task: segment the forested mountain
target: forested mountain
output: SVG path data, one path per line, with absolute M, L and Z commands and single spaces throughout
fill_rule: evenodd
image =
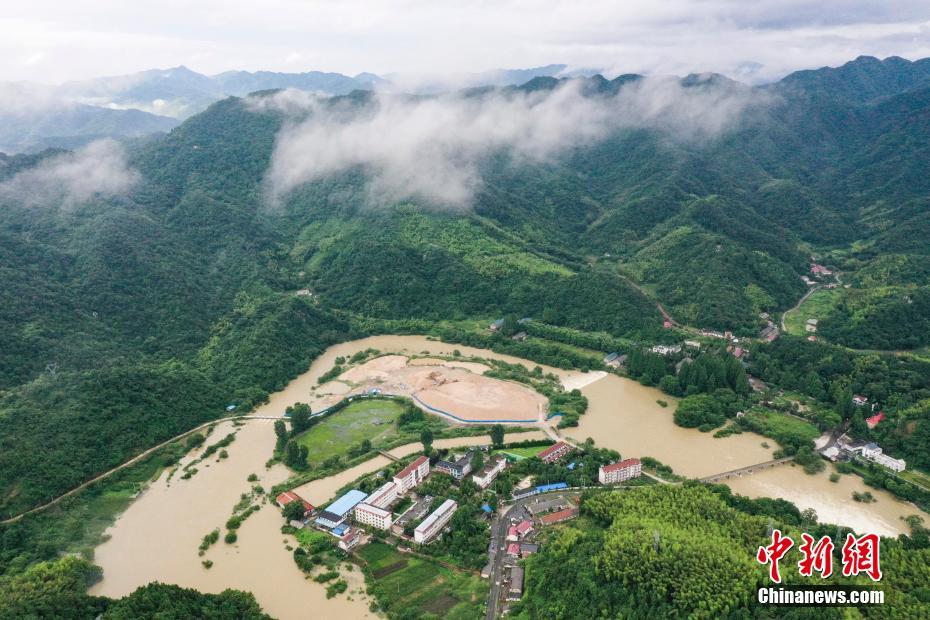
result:
M 510 313 L 557 325 L 650 341 L 663 331 L 657 300 L 681 323 L 756 335 L 760 312 L 784 311 L 801 297 L 811 253 L 833 256 L 852 286 L 824 324 L 824 336 L 850 346 L 884 348 L 921 346 L 930 342 L 926 320 L 930 226 L 927 178 L 930 101 L 920 76 L 926 64 L 862 58 L 839 69 L 790 76 L 777 85 L 753 89 L 717 76 L 690 76 L 673 84 L 679 94 L 717 97 L 701 110 L 666 107 L 675 123 L 643 114 L 641 103 L 604 116 L 611 130 L 587 141 L 563 135 L 570 147 L 540 155 L 509 156 L 506 144 L 480 148 L 468 203 L 451 208 L 421 194 L 403 195 L 369 163 L 346 166 L 268 199 L 283 134 L 313 114 L 348 114 L 340 122 L 371 116 L 399 101 L 416 106 L 432 98 L 354 93 L 336 97 L 298 118 L 271 104 L 276 91 L 218 101 L 164 136 L 127 145 L 123 167 L 83 166 L 82 152 L 0 157 L 0 515 L 12 514 L 48 499 L 154 443 L 221 413 L 229 402 L 248 408 L 301 370 L 325 345 L 357 335 L 351 315 L 389 319 L 487 319 Z M 467 105 L 558 97 L 567 83 L 578 86 L 579 100 L 596 114 L 627 88 L 643 94 L 639 76 L 597 77 L 572 82 L 540 76 L 520 87 L 474 89 L 459 96 Z M 735 98 L 748 102 L 732 115 L 724 109 L 715 131 L 694 130 L 714 108 Z M 85 177 L 110 183 L 122 175 L 120 191 L 86 191 Z M 536 148 L 545 135 L 516 130 Z M 58 195 L 36 190 L 36 184 L 64 187 Z M 433 181 L 412 175 L 401 187 Z M 455 138 L 474 150 L 472 134 Z M 612 122 L 636 112 L 639 122 Z M 453 160 L 453 172 L 469 164 Z

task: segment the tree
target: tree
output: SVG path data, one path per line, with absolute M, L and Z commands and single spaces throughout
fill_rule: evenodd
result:
M 311 424 L 311 410 L 309 405 L 304 403 L 298 403 L 286 409 L 286 413 L 289 414 L 291 420 L 292 436 L 295 436 L 309 428 Z
M 288 441 L 285 448 L 284 463 L 289 467 L 296 469 L 305 469 L 307 464 L 308 451 L 307 447 L 299 444 L 294 441 Z
M 498 447 L 502 446 L 504 442 L 505 431 L 503 425 L 499 424 L 495 424 L 492 428 L 490 434 L 493 446 Z
M 431 453 L 434 436 L 432 430 L 426 427 L 421 433 L 420 438 L 423 445 L 424 450 L 424 454 L 428 456 Z
M 303 502 L 300 500 L 294 500 L 285 505 L 283 511 L 283 515 L 287 521 L 303 521 L 305 509 Z
M 279 452 L 283 449 L 286 444 L 288 436 L 287 428 L 285 422 L 282 420 L 276 420 L 274 423 L 274 430 L 277 438 L 275 450 Z
M 471 460 L 471 465 L 472 471 L 478 472 L 483 466 L 484 464 L 484 459 L 483 454 L 481 450 L 476 450 Z

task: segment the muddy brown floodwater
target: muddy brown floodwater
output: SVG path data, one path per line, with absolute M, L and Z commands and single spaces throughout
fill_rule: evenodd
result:
M 248 475 L 254 472 L 265 489 L 287 478 L 287 470 L 280 465 L 265 469 L 275 441 L 272 422 L 256 420 L 239 427 L 236 440 L 227 448 L 229 458 L 217 461 L 215 457 L 197 465 L 199 472 L 187 481 L 164 474 L 140 495 L 107 531 L 109 539 L 95 550 L 95 562 L 104 569 L 103 580 L 91 588 L 91 593 L 119 597 L 155 579 L 214 593 L 231 587 L 252 592 L 267 613 L 281 619 L 371 617 L 360 570 L 340 571 L 351 587 L 345 594 L 326 600 L 324 587 L 306 578 L 296 566 L 284 542 L 294 543 L 280 533 L 282 519 L 276 507 L 267 503 L 241 525 L 238 542 L 230 546 L 220 538 L 201 559 L 198 555 L 200 540 L 214 528 L 223 528 L 241 494 L 249 491 Z M 676 401 L 657 390 L 611 374 L 565 371 L 543 366 L 544 371 L 555 373 L 567 387 L 582 389 L 590 404 L 578 427 L 566 430 L 568 436 L 581 440 L 591 436 L 598 445 L 618 450 L 624 457 L 653 456 L 685 476 L 701 477 L 771 459 L 771 450 L 760 446 L 765 439 L 750 433 L 717 439 L 708 434 L 675 426 L 672 417 Z M 901 517 L 919 512 L 913 505 L 899 501 L 885 491 L 870 490 L 879 501 L 862 505 L 851 501 L 852 490 L 867 490 L 860 478 L 844 475 L 838 483 L 830 483 L 826 473 L 808 477 L 799 467 L 783 466 L 727 482 L 743 495 L 782 497 L 804 508 L 814 508 L 822 520 L 889 535 L 907 531 Z M 333 346 L 316 359 L 309 369 L 255 411 L 256 415 L 281 415 L 289 404 L 310 401 L 319 377 L 333 367 L 336 358 L 370 348 L 389 353 L 449 356 L 456 348 L 465 357 L 493 358 L 534 367 L 535 363 L 481 349 L 438 342 L 419 336 L 376 336 Z M 380 455 L 339 474 L 305 484 L 296 491 L 314 505 L 330 500 L 338 489 L 363 474 L 379 470 L 389 462 Z M 488 443 L 487 437 L 436 440 L 436 448 Z M 231 423 L 222 423 L 210 437 L 208 444 L 236 429 Z M 421 448 L 417 443 L 391 450 L 396 457 L 412 454 Z M 203 558 L 215 562 L 209 570 L 201 565 Z M 198 450 L 181 461 L 186 464 L 202 451 Z M 669 402 L 667 409 L 655 403 L 661 399 Z M 543 437 L 540 430 L 527 437 Z

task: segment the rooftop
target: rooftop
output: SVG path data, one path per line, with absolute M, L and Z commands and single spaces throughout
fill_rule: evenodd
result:
M 640 464 L 641 464 L 640 459 L 634 458 L 629 458 L 613 464 L 602 466 L 603 472 L 608 473 L 623 469 Z
M 540 522 L 545 525 L 553 524 L 577 515 L 577 509 L 573 508 L 568 508 L 555 512 L 551 513 L 540 518 Z
M 421 465 L 429 459 L 425 456 L 421 456 L 415 460 L 395 475 L 394 477 L 399 478 L 404 478 L 417 469 Z
M 362 491 L 353 489 L 349 491 L 331 504 L 327 506 L 324 513 L 330 513 L 341 517 L 349 512 L 358 504 L 364 501 L 369 496 Z
M 559 441 L 536 455 L 541 459 L 544 459 L 548 456 L 562 449 L 566 448 L 571 448 L 571 446 L 563 441 Z

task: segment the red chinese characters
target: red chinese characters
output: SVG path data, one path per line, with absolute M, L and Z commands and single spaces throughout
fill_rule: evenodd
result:
M 821 578 L 828 578 L 833 573 L 833 554 L 834 544 L 828 536 L 824 536 L 814 544 L 815 539 L 807 533 L 802 533 L 803 543 L 798 547 L 802 555 L 802 559 L 798 562 L 799 572 L 802 576 L 811 576 L 815 570 L 820 574 Z
M 867 534 L 857 538 L 850 532 L 842 548 L 842 575 L 847 576 L 854 576 L 864 572 L 874 581 L 879 581 L 882 577 L 880 566 L 880 544 L 879 537 L 875 534 Z
M 769 546 L 759 547 L 757 554 L 757 561 L 762 564 L 769 564 L 769 571 L 771 580 L 776 583 L 781 583 L 781 577 L 778 564 L 779 560 L 783 557 L 794 544 L 790 537 L 783 536 L 780 530 L 774 529 L 772 532 L 772 542 Z

